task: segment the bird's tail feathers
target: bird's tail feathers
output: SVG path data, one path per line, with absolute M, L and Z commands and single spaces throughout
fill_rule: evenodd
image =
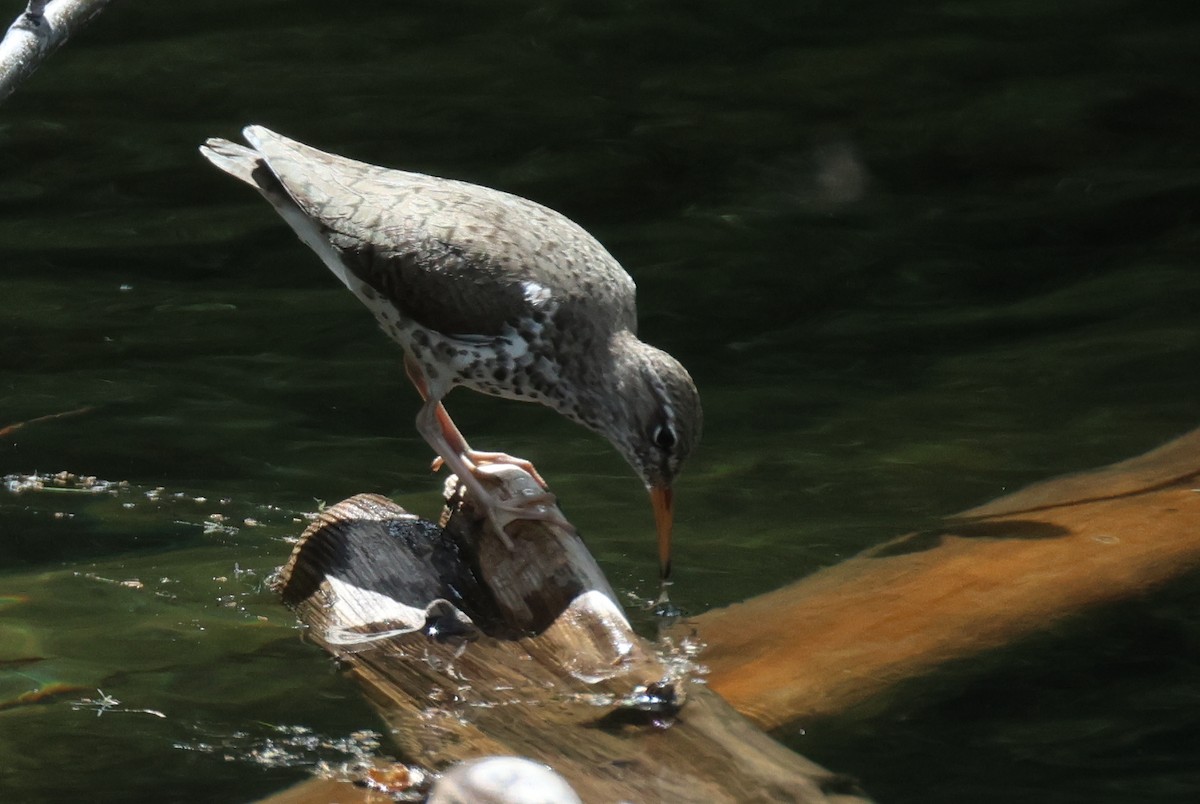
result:
M 254 187 L 261 187 L 254 175 L 255 170 L 264 164 L 261 155 L 252 149 L 240 144 L 221 138 L 210 138 L 199 149 L 201 154 L 217 167 L 232 176 Z

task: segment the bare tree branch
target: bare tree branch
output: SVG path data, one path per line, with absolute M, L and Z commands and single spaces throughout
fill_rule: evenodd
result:
M 12 24 L 0 45 L 0 102 L 8 98 L 20 83 L 27 79 L 45 59 L 108 4 L 109 0 L 30 0 L 27 8 Z

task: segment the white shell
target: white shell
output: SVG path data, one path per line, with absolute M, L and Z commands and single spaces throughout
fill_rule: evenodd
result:
M 581 799 L 561 776 L 545 765 L 524 758 L 509 756 L 493 756 L 463 762 L 450 767 L 434 784 L 427 800 L 428 804 L 582 804 Z

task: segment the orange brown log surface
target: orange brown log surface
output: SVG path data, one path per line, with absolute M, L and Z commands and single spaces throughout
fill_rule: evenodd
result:
M 951 518 L 936 532 L 910 534 L 784 588 L 695 618 L 707 648 L 701 659 L 712 669 L 708 683 L 737 709 L 768 730 L 802 718 L 836 713 L 886 691 L 898 682 L 1044 629 L 1049 623 L 1092 606 L 1140 594 L 1200 565 L 1200 433 L 1199 429 L 1145 455 L 1099 470 L 1044 482 Z

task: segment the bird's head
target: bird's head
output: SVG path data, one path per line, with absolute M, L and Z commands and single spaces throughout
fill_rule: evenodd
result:
M 670 574 L 671 538 L 673 519 L 673 484 L 687 458 L 700 439 L 702 427 L 702 412 L 698 392 L 692 378 L 678 361 L 665 352 L 637 340 L 635 347 L 623 351 L 622 365 L 613 391 L 620 402 L 622 414 L 607 435 L 643 480 L 651 496 L 657 528 L 661 578 L 665 580 Z

